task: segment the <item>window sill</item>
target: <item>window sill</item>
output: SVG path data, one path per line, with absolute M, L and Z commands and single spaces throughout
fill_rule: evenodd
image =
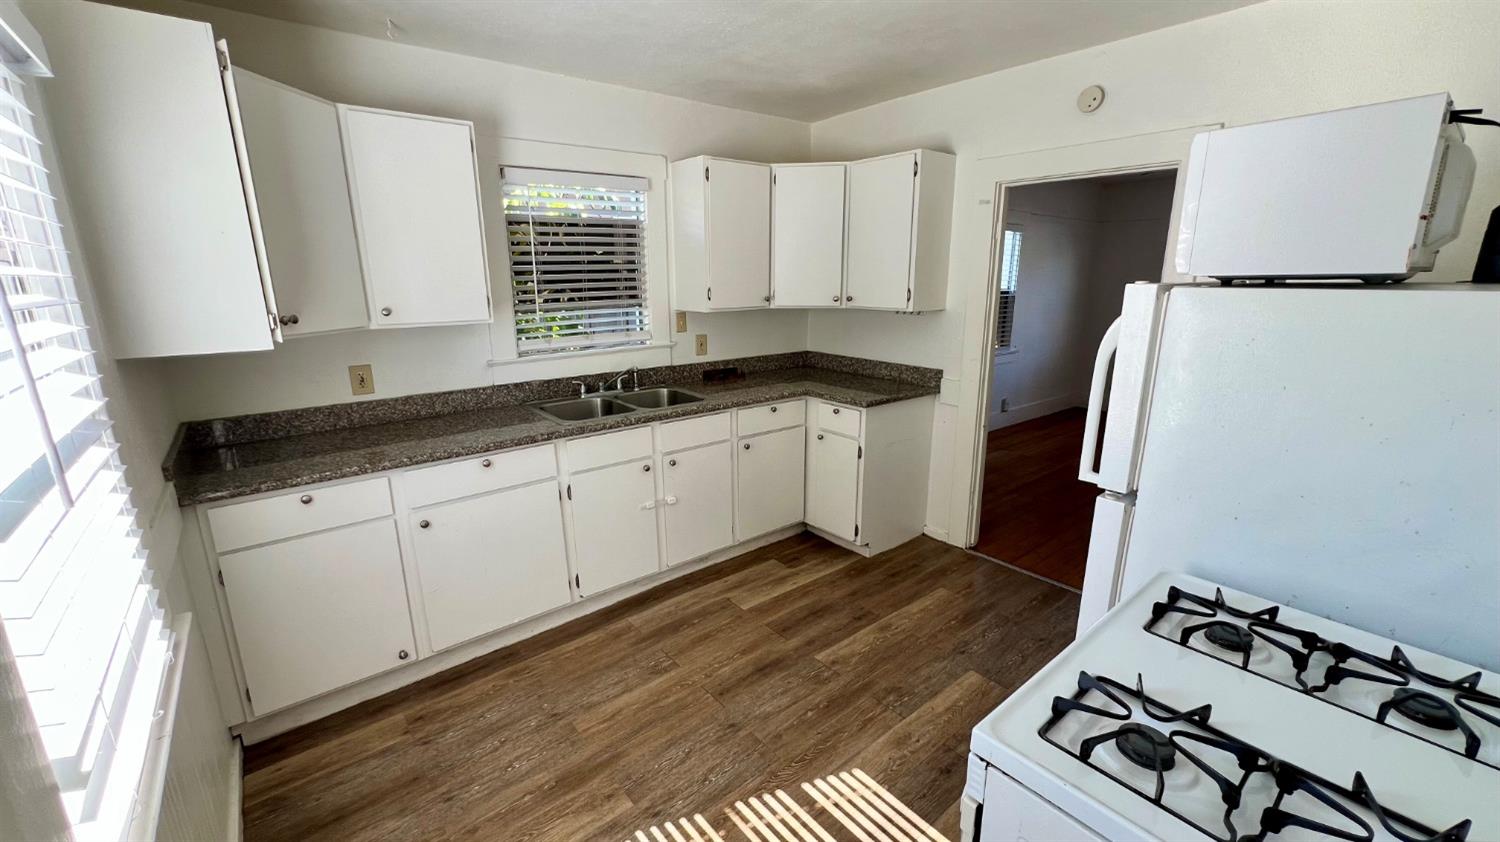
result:
M 641 345 L 592 348 L 573 351 L 535 354 L 505 359 L 492 359 L 486 362 L 488 367 L 495 368 L 527 364 L 536 364 L 548 361 L 573 359 L 583 357 L 606 355 L 639 353 L 671 348 L 678 344 L 674 341 L 654 342 Z

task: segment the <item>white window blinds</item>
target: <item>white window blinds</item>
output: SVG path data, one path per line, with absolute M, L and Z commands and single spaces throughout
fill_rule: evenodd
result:
M 644 248 L 647 219 L 647 179 L 634 177 L 508 167 L 501 169 L 511 271 L 517 353 L 524 355 L 602 347 L 645 344 L 650 341 Z
M 999 264 L 997 299 L 998 313 L 995 344 L 997 350 L 1012 350 L 1014 346 L 1013 337 L 1017 284 L 1019 272 L 1022 232 L 1018 227 L 1006 227 L 1003 232 L 1001 258 Z
M 0 510 L 0 613 L 36 725 L 77 839 L 118 839 L 125 835 L 137 811 L 137 793 L 150 746 L 171 640 L 151 589 L 82 311 L 63 247 L 56 202 L 50 193 L 34 123 L 18 76 L 0 69 L 0 321 Z

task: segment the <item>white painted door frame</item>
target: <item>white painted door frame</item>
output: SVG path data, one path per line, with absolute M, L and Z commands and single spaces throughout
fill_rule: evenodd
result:
M 970 547 L 977 542 L 994 337 L 997 321 L 995 268 L 1000 257 L 1000 244 L 1009 187 L 1125 173 L 1177 168 L 1177 179 L 1161 276 L 1164 283 L 1192 280 L 1176 274 L 1173 259 L 1181 207 L 1185 164 L 1193 135 L 1223 125 L 1212 124 L 1083 144 L 977 159 L 972 175 L 959 194 L 955 222 L 962 226 L 954 275 L 967 291 L 953 462 L 949 534 L 961 538 L 961 546 Z

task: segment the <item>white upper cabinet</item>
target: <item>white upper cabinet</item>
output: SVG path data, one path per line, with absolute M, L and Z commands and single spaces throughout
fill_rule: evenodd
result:
M 279 310 L 279 320 L 286 337 L 368 327 L 369 321 L 335 104 L 239 68 L 233 71 L 247 145 L 255 180 L 266 244 Z
M 844 274 L 845 164 L 781 165 L 773 167 L 771 252 L 772 256 L 772 306 L 801 308 L 836 307 L 842 305 Z
M 485 250 L 480 193 L 472 125 L 468 122 L 339 105 L 349 185 L 373 328 L 488 322 L 491 318 L 487 259 Z
M 111 353 L 124 358 L 268 350 L 280 336 L 260 236 L 256 199 L 242 145 L 227 52 L 204 23 L 92 3 L 36 3 L 26 9 L 60 72 L 42 83 L 58 155 L 67 175 L 71 214 L 85 246 Z
M 942 309 L 946 301 L 948 250 L 952 208 L 954 157 L 925 149 L 849 163 L 848 168 L 847 252 L 845 298 L 846 307 L 914 311 Z
M 770 233 L 771 167 L 764 165 L 702 156 L 673 163 L 670 175 L 672 186 L 674 308 L 694 311 L 763 308 L 770 304 Z

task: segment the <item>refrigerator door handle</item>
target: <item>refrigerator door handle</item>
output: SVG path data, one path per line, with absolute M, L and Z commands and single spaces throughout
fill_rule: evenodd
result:
M 1104 407 L 1104 393 L 1109 365 L 1119 348 L 1121 319 L 1117 317 L 1104 334 L 1095 357 L 1090 388 L 1083 444 L 1079 465 L 1079 480 L 1098 485 L 1102 479 L 1100 472 L 1093 470 L 1098 448 L 1099 429 Z

